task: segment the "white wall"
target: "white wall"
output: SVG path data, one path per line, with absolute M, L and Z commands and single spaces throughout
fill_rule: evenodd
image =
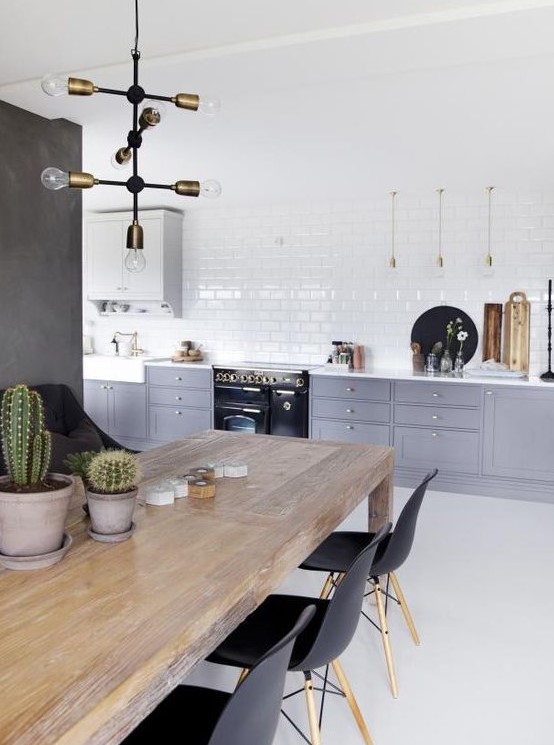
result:
M 118 331 L 138 330 L 141 346 L 150 353 L 169 356 L 178 340 L 186 338 L 203 344 L 207 358 L 217 362 L 247 360 L 314 364 L 325 363 L 333 338 L 363 343 L 372 368 L 411 368 L 410 334 L 413 324 L 422 312 L 441 303 L 457 307 L 469 314 L 482 335 L 484 302 L 505 303 L 513 291 L 524 291 L 531 304 L 530 372 L 538 375 L 547 368 L 547 280 L 554 275 L 554 193 L 504 193 L 499 187 L 492 192 L 491 233 L 492 274 L 486 274 L 484 261 L 488 245 L 488 199 L 485 187 L 465 196 L 444 191 L 442 205 L 442 233 L 443 275 L 439 276 L 434 263 L 439 250 L 439 195 L 397 195 L 396 200 L 395 238 L 396 270 L 388 269 L 392 240 L 391 198 L 387 195 L 378 202 L 345 201 L 271 204 L 264 206 L 196 209 L 185 215 L 183 261 L 183 319 L 116 318 Z M 88 302 L 84 312 L 92 324 L 96 352 L 111 353 L 115 318 L 99 318 Z M 471 364 L 480 364 L 482 354 L 480 342 Z

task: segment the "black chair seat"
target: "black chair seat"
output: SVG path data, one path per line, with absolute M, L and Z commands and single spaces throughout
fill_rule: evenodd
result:
M 372 741 L 352 691 L 338 659 L 350 643 L 359 621 L 364 594 L 366 578 L 374 557 L 376 548 L 389 532 L 391 527 L 390 522 L 376 534 L 373 540 L 363 547 L 348 567 L 343 579 L 330 599 L 277 593 L 269 595 L 206 659 L 210 662 L 238 667 L 246 669 L 282 635 L 283 631 L 307 604 L 315 605 L 315 613 L 308 624 L 295 640 L 288 667 L 289 671 L 299 671 L 303 673 L 305 681 L 304 685 L 312 745 L 320 745 L 320 736 L 313 690 L 312 671 L 332 665 L 341 690 L 348 702 L 366 744 L 372 745 Z
M 154 745 L 160 742 L 169 745 L 272 745 L 278 725 L 286 674 L 292 648 L 295 640 L 313 616 L 314 606 L 304 604 L 299 614 L 291 620 L 290 625 L 282 624 L 283 632 L 267 650 L 255 660 L 249 672 L 238 684 L 232 692 L 184 684 L 176 687 L 127 737 L 121 745 Z
M 371 542 L 376 534 L 357 531 L 336 531 L 328 536 L 308 558 L 299 567 L 319 571 L 344 573 L 361 550 Z M 374 565 L 383 555 L 391 535 L 387 535 L 380 543 L 377 548 L 374 560 Z

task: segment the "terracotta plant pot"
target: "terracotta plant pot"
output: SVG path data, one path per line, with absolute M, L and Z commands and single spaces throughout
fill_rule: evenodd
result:
M 38 556 L 54 552 L 61 548 L 64 540 L 64 530 L 71 497 L 74 489 L 74 480 L 72 476 L 50 472 L 48 479 L 58 481 L 62 484 L 61 488 L 39 492 L 27 493 L 0 490 L 0 554 L 13 557 Z M 10 481 L 8 476 L 0 476 L 0 484 L 6 484 Z
M 132 527 L 132 520 L 136 504 L 137 487 L 129 492 L 116 494 L 102 494 L 93 492 L 87 489 L 86 493 L 92 532 L 99 535 L 119 535 L 128 533 Z

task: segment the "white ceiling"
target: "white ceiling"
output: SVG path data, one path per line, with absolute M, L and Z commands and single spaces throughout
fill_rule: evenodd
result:
M 277 3 L 260 0 L 139 0 L 140 82 L 149 93 L 167 95 L 192 91 L 221 98 L 221 115 L 210 118 L 169 107 L 164 123 L 145 135 L 140 154 L 140 173 L 149 182 L 172 183 L 179 179 L 219 178 L 223 186 L 222 205 L 294 199 L 373 198 L 395 190 L 409 194 L 431 194 L 438 186 L 454 193 L 484 193 L 487 184 L 502 189 L 550 190 L 554 184 L 554 0 L 504 0 L 500 2 L 476 0 L 283 0 Z M 42 93 L 39 80 L 46 71 L 85 77 L 102 87 L 125 89 L 132 83 L 130 51 L 134 43 L 134 0 L 58 0 L 54 3 L 25 0 L 12 3 L 0 3 L 0 98 L 51 119 L 65 117 L 84 126 L 84 169 L 103 179 L 127 178 L 110 167 L 111 152 L 125 143 L 132 109 L 123 97 L 109 96 L 50 98 Z M 130 196 L 125 189 L 98 187 L 86 193 L 85 206 L 92 209 L 129 208 Z M 148 189 L 140 197 L 141 206 L 200 207 L 202 202 Z

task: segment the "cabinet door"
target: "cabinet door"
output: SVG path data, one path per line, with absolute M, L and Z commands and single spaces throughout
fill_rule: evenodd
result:
M 83 388 L 84 409 L 97 426 L 105 432 L 109 431 L 108 402 L 108 395 L 107 382 L 94 380 L 85 380 Z
M 146 418 L 146 385 L 139 383 L 110 383 L 108 388 L 109 410 L 109 432 L 115 439 L 122 438 L 145 439 L 147 431 Z
M 122 275 L 122 250 L 125 244 L 122 220 L 91 221 L 87 225 L 87 294 L 90 299 L 111 299 L 122 296 L 125 291 Z
M 149 406 L 149 439 L 164 442 L 170 442 L 211 428 L 211 414 L 210 410 L 180 408 L 165 406 Z
M 484 446 L 483 461 L 483 474 L 488 475 L 550 481 L 554 480 L 554 430 L 552 424 L 554 420 L 554 391 L 526 391 L 515 388 L 499 387 L 485 388 Z

